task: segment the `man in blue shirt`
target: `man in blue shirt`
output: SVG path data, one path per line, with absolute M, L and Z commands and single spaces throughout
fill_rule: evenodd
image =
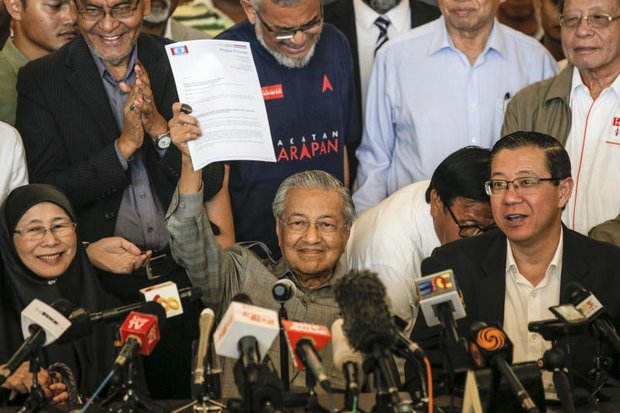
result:
M 359 212 L 369 209 L 398 189 L 410 183 L 428 179 L 441 160 L 459 148 L 469 145 L 489 147 L 499 139 L 505 106 L 513 95 L 527 85 L 555 74 L 557 70 L 555 60 L 538 42 L 497 22 L 495 16 L 501 0 L 462 1 L 440 0 L 441 18 L 411 31 L 389 42 L 378 51 L 373 68 L 366 105 L 365 130 L 357 156 L 360 164 L 355 187 L 354 201 Z
M 250 42 L 265 102 L 277 162 L 234 161 L 230 163 L 229 186 L 237 241 L 263 241 L 277 259 L 280 255 L 271 205 L 278 187 L 287 176 L 306 170 L 324 170 L 348 185 L 348 167 L 345 145 L 359 138 L 359 131 L 351 54 L 345 37 L 332 26 L 323 23 L 323 11 L 319 0 L 241 0 L 248 19 L 224 32 L 218 38 Z

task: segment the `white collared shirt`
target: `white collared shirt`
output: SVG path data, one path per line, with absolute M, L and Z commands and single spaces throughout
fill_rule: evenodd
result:
M 379 28 L 374 25 L 375 20 L 381 15 L 361 0 L 353 0 L 356 25 L 357 44 L 358 48 L 361 86 L 361 91 L 362 113 L 365 113 L 365 107 L 368 84 L 374 60 L 374 52 L 377 39 L 379 35 Z M 392 39 L 398 35 L 411 29 L 411 15 L 409 5 L 409 0 L 401 0 L 399 4 L 390 10 L 385 15 L 391 22 L 388 28 L 388 39 Z
M 587 87 L 582 81 L 578 69 L 574 67 L 570 97 L 572 117 L 571 127 L 565 147 L 569 154 L 574 182 L 573 193 L 563 214 L 563 220 L 568 227 L 583 234 L 587 235 L 591 228 L 605 221 L 616 217 L 620 212 L 620 191 L 617 186 L 620 181 L 620 75 L 618 75 L 610 87 L 603 90 L 597 99 L 593 100 Z
M 555 318 L 548 308 L 559 304 L 561 280 L 563 245 L 563 229 L 560 234 L 560 239 L 554 255 L 546 270 L 545 275 L 541 282 L 535 287 L 520 273 L 515 262 L 510 243 L 507 240 L 506 269 L 506 283 L 504 317 L 503 328 L 513 344 L 513 363 L 537 360 L 543 356 L 544 352 L 551 347 L 551 343 L 544 340 L 539 334 L 529 332 L 528 327 L 529 322 Z

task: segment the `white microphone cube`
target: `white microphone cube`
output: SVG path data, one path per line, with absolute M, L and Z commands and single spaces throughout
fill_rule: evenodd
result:
M 233 301 L 222 318 L 213 336 L 214 345 L 216 353 L 220 356 L 236 359 L 240 356 L 238 345 L 239 341 L 242 337 L 249 336 L 255 337 L 258 343 L 261 360 L 263 359 L 279 332 L 279 323 L 277 311 Z

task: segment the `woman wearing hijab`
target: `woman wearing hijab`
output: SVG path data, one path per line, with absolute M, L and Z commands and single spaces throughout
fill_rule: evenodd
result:
M 103 291 L 76 232 L 75 214 L 67 198 L 54 186 L 41 184 L 30 184 L 13 190 L 0 209 L 0 255 L 2 263 L 0 269 L 0 362 L 6 362 L 24 341 L 21 331 L 21 311 L 35 298 L 49 304 L 60 298 L 68 300 L 72 306 L 84 308 L 87 312 L 95 312 L 116 306 L 116 302 Z M 107 374 L 114 360 L 113 329 L 106 325 L 96 326 L 93 334 L 64 343 L 53 343 L 39 350 L 40 364 L 44 369 L 62 370 L 68 376 L 64 366 L 68 366 L 73 374 L 78 393 L 91 395 Z M 71 395 L 71 381 L 69 377 L 67 389 Z M 14 386 L 13 390 L 24 391 L 24 388 Z M 55 402 L 63 399 L 52 394 Z M 60 389 L 56 386 L 49 390 Z

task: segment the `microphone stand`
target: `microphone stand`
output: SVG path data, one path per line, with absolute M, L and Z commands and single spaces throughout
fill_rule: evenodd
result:
M 32 373 L 33 383 L 29 396 L 17 411 L 17 413 L 33 413 L 47 407 L 47 411 L 56 412 L 60 412 L 62 411 L 54 406 L 46 406 L 48 403 L 44 393 L 38 381 L 38 374 L 40 370 L 40 365 L 38 357 L 33 354 L 30 358 L 30 372 Z
M 117 395 L 120 393 L 120 401 L 112 402 L 107 409 L 108 412 L 120 413 L 153 412 L 159 412 L 163 413 L 165 410 L 153 401 L 136 389 L 136 382 L 137 370 L 135 364 L 136 352 L 128 359 L 125 373 L 126 375 L 126 382 L 118 387 Z
M 196 404 L 194 407 L 194 411 L 204 412 L 215 411 L 220 411 L 226 406 L 216 401 L 221 399 L 221 376 L 222 370 L 215 365 L 215 359 L 213 355 L 213 342 L 209 346 L 207 358 L 208 360 L 204 375 L 204 382 L 201 391 L 196 396 Z M 210 403 L 217 407 L 208 406 Z
M 281 302 L 279 312 L 279 323 L 280 327 L 279 332 L 280 360 L 280 370 L 282 383 L 284 387 L 284 391 L 290 391 L 289 379 L 290 380 L 289 372 L 288 351 L 288 347 L 286 335 L 282 322 L 282 320 L 288 320 L 288 314 L 283 302 Z
M 309 391 L 307 402 L 307 404 L 304 411 L 307 413 L 331 413 L 329 410 L 321 406 L 318 399 L 318 396 L 315 390 L 315 387 L 317 383 L 316 378 L 310 369 L 306 369 L 306 386 L 308 387 Z
M 371 413 L 413 413 L 414 410 L 409 401 L 402 401 L 398 392 L 398 386 L 395 380 L 390 366 L 387 357 L 391 357 L 391 354 L 386 354 L 379 344 L 374 344 L 372 351 L 368 356 L 364 363 L 364 371 L 373 373 L 376 390 L 375 404 L 371 410 Z
M 549 350 L 545 351 L 543 358 L 544 368 L 548 371 L 552 372 L 553 376 L 553 382 L 559 399 L 563 409 L 567 413 L 574 413 L 575 410 L 572 386 L 566 370 L 566 354 L 557 346 L 557 341 Z M 539 366 L 541 364 L 539 360 Z

